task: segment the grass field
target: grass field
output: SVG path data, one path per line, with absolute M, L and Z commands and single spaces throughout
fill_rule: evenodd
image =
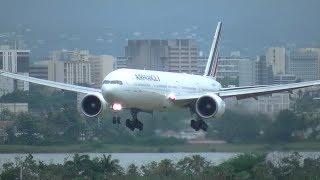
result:
M 173 152 L 257 152 L 280 151 L 320 151 L 320 142 L 300 142 L 298 143 L 274 144 L 227 144 L 205 145 L 194 145 L 188 144 L 182 145 L 160 146 L 153 146 L 131 145 L 102 144 L 97 146 L 98 145 L 82 144 L 63 145 L 43 146 L 36 146 L 14 145 L 0 145 L 0 153 L 52 153 L 57 153 L 68 152 L 72 153 L 79 152 L 104 152 L 108 153 L 123 152 Z

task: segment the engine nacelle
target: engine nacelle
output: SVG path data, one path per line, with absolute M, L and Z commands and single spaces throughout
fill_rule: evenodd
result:
M 95 93 L 97 94 L 88 94 L 82 99 L 81 104 L 81 109 L 84 115 L 88 117 L 95 117 L 99 115 L 100 115 L 103 110 L 106 110 L 107 104 L 107 103 L 103 97 L 100 93 Z
M 201 96 L 196 102 L 195 107 L 197 114 L 201 117 L 207 119 L 205 118 L 217 117 L 222 116 L 225 111 L 225 103 L 218 95 L 214 94 L 208 94 Z

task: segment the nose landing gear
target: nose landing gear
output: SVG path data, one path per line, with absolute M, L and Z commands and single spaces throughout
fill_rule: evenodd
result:
M 121 124 L 121 118 L 117 116 L 114 116 L 112 120 L 112 123 L 115 124 Z

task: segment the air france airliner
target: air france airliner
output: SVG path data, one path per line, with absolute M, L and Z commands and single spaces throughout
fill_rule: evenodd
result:
M 51 87 L 74 92 L 86 94 L 81 102 L 82 113 L 88 117 L 97 117 L 104 111 L 108 109 L 118 112 L 124 109 L 130 110 L 132 119 L 127 119 L 125 123 L 128 128 L 133 131 L 136 129 L 143 130 L 143 124 L 136 115 L 140 112 L 147 112 L 162 111 L 168 109 L 184 108 L 189 110 L 194 118 L 190 123 L 191 127 L 197 131 L 201 130 L 206 131 L 208 127 L 206 120 L 216 118 L 222 115 L 226 109 L 224 99 L 234 97 L 237 99 L 257 98 L 257 96 L 281 92 L 287 92 L 291 93 L 295 89 L 319 85 L 320 81 L 314 81 L 286 84 L 282 85 L 254 86 L 223 88 L 220 83 L 216 81 L 216 77 L 218 62 L 218 44 L 223 23 L 219 22 L 217 26 L 204 74 L 197 75 L 146 70 L 128 69 L 118 69 L 108 74 L 104 79 L 102 83 L 101 89 L 97 89 L 62 83 L 30 77 L 2 71 L 0 71 L 0 75 L 16 79 Z M 113 118 L 114 123 L 121 123 L 120 118 L 117 116 Z

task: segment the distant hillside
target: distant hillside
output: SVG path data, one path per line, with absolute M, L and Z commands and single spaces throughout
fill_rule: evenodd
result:
M 122 55 L 126 39 L 143 38 L 182 38 L 189 37 L 197 39 L 202 50 L 206 53 L 210 44 L 212 34 L 218 21 L 222 20 L 224 25 L 221 51 L 226 54 L 233 50 L 240 50 L 245 56 L 253 56 L 264 51 L 265 47 L 273 45 L 296 44 L 300 46 L 320 46 L 320 26 L 318 22 L 320 1 L 316 0 L 301 1 L 291 0 L 267 0 L 261 1 L 251 0 L 235 1 L 213 0 L 151 0 L 93 0 L 89 1 L 85 0 L 70 1 L 60 0 L 30 0 L 26 1 L 12 0 L 2 0 L 1 4 L 0 19 L 0 43 L 13 43 L 14 39 L 23 39 L 26 47 L 32 50 L 34 57 L 47 55 L 48 51 L 58 49 L 88 49 L 97 54 L 105 54 Z

